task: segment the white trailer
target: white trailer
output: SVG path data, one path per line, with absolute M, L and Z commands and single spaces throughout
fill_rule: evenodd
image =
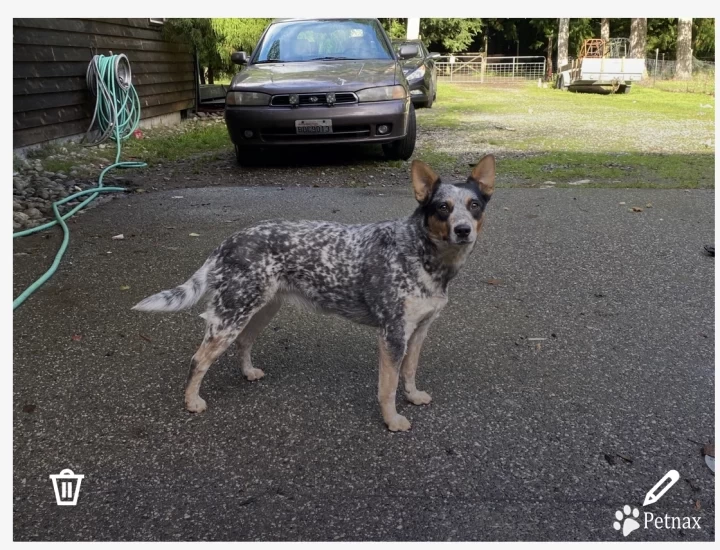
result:
M 629 58 L 625 56 L 627 49 L 625 43 L 626 39 L 614 39 L 610 42 L 600 39 L 589 39 L 584 42 L 580 57 L 559 70 L 555 87 L 559 89 L 582 92 L 592 92 L 603 91 L 613 93 L 629 93 L 633 82 L 641 81 L 645 72 L 645 58 Z

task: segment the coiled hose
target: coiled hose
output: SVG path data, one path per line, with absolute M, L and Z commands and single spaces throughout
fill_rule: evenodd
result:
M 87 145 L 98 145 L 112 136 L 116 143 L 116 161 L 101 171 L 96 187 L 73 194 L 52 204 L 55 220 L 33 228 L 14 233 L 13 238 L 21 237 L 39 232 L 59 224 L 63 231 L 63 241 L 50 268 L 13 301 L 13 311 L 19 306 L 55 273 L 66 250 L 69 243 L 69 230 L 65 221 L 94 200 L 100 193 L 113 192 L 126 192 L 124 187 L 103 187 L 103 178 L 108 171 L 115 168 L 135 168 L 147 166 L 142 162 L 120 162 L 121 148 L 122 141 L 130 137 L 139 125 L 141 108 L 138 96 L 132 84 L 132 75 L 129 61 L 124 54 L 107 56 L 95 55 L 89 65 L 86 74 L 87 86 L 96 98 L 95 108 L 92 120 L 83 140 Z M 57 207 L 85 195 L 91 195 L 62 216 Z M 91 134 L 96 126 L 98 134 L 94 139 L 90 139 Z

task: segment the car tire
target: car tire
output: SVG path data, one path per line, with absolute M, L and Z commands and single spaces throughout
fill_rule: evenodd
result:
M 433 105 L 435 93 L 433 89 L 431 94 L 429 91 L 428 95 L 429 97 L 424 106 L 424 107 L 429 109 L 432 108 L 432 104 Z
M 408 160 L 414 151 L 416 139 L 416 119 L 414 106 L 411 104 L 408 116 L 409 116 L 407 132 L 405 137 L 390 143 L 384 144 L 382 146 L 385 157 L 389 160 Z
M 625 86 L 621 86 L 620 93 L 627 94 L 629 94 L 631 90 L 631 86 L 629 85 L 623 85 Z
M 258 164 L 259 155 L 259 151 L 251 149 L 246 147 L 242 147 L 235 145 L 234 147 L 237 164 L 241 166 L 252 166 Z

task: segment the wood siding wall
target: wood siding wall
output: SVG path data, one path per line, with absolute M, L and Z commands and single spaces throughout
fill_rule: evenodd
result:
M 13 19 L 13 148 L 30 145 L 85 132 L 90 122 L 94 106 L 94 98 L 87 88 L 85 78 L 87 67 L 94 55 L 125 54 L 131 62 L 132 80 L 140 99 L 143 119 L 184 110 L 194 106 L 195 96 L 194 59 L 190 45 L 171 42 L 162 39 L 162 25 L 152 25 L 147 19 Z

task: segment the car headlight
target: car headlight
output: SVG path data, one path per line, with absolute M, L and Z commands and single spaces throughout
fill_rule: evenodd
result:
M 369 102 L 382 101 L 396 99 L 406 99 L 406 92 L 404 87 L 400 85 L 395 85 L 393 86 L 376 87 L 364 89 L 357 92 L 357 97 L 360 102 Z
M 270 101 L 270 95 L 262 93 L 252 92 L 232 92 L 232 91 L 227 94 L 226 101 L 227 105 L 255 106 L 264 105 L 268 105 Z
M 426 70 L 425 66 L 423 64 L 414 71 L 408 75 L 406 77 L 407 81 L 412 80 L 418 79 L 424 77 Z

